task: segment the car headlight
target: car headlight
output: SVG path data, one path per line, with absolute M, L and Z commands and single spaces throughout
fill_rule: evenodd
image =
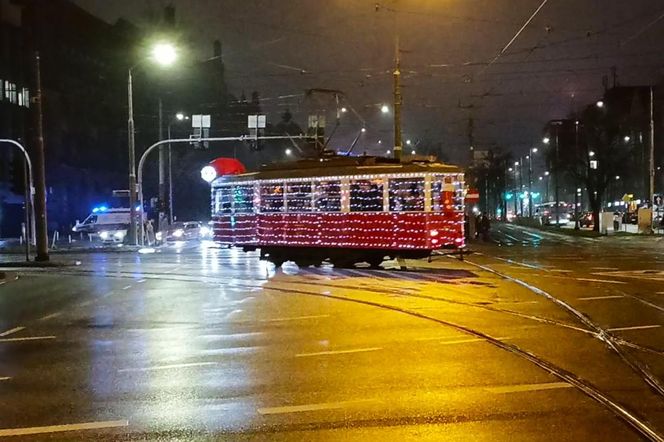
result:
M 179 238 L 183 236 L 184 234 L 184 230 L 182 229 L 178 229 L 174 231 L 173 234 L 174 237 Z
M 201 236 L 208 236 L 211 232 L 210 228 L 205 226 L 202 226 L 199 231 Z
M 125 236 L 126 235 L 124 231 L 118 231 L 113 234 L 114 238 L 119 240 L 123 240 Z
M 99 237 L 103 240 L 108 240 L 110 236 L 110 233 L 107 231 L 103 231 L 99 233 Z

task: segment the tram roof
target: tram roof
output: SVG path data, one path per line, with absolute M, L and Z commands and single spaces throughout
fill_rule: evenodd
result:
M 318 159 L 304 159 L 296 161 L 276 163 L 262 166 L 259 171 L 235 175 L 228 175 L 220 177 L 222 182 L 228 182 L 298 178 L 384 174 L 423 173 L 463 173 L 462 169 L 457 166 L 429 160 L 408 160 L 400 162 L 390 158 L 364 156 L 356 157 L 335 156 Z

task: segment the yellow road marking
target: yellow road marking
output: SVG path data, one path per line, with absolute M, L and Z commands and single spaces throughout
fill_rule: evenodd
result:
M 123 427 L 128 426 L 128 420 L 117 420 L 115 421 L 106 421 L 71 424 L 34 427 L 7 429 L 0 429 L 0 437 L 9 436 L 18 436 L 50 433 L 74 431 L 90 430 Z
M 573 385 L 566 382 L 555 382 L 551 383 L 525 384 L 514 385 L 497 387 L 489 387 L 483 388 L 487 391 L 498 394 L 535 391 L 555 389 L 566 388 L 573 388 Z
M 366 352 L 381 350 L 383 347 L 372 347 L 368 348 L 364 348 L 343 350 L 330 351 L 326 351 L 310 353 L 304 353 L 296 354 L 295 357 L 309 357 L 330 355 L 347 354 L 355 353 Z

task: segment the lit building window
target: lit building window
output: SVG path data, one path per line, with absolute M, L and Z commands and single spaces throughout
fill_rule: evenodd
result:
M 22 88 L 21 94 L 23 103 L 22 105 L 27 108 L 28 107 L 29 107 L 30 102 L 30 98 L 29 89 L 27 88 Z
M 5 80 L 4 85 L 4 95 L 5 97 L 10 103 L 17 104 L 17 89 L 16 84 Z

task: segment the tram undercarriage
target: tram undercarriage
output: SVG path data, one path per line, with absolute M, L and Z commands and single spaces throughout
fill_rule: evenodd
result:
M 319 266 L 326 261 L 340 268 L 347 268 L 359 263 L 366 263 L 373 268 L 378 268 L 385 259 L 421 259 L 430 256 L 431 250 L 385 250 L 334 248 L 300 247 L 286 247 L 270 246 L 260 248 L 260 256 L 262 260 L 270 261 L 277 267 L 288 261 L 293 261 L 300 267 Z M 245 251 L 255 250 L 259 247 L 245 248 Z

